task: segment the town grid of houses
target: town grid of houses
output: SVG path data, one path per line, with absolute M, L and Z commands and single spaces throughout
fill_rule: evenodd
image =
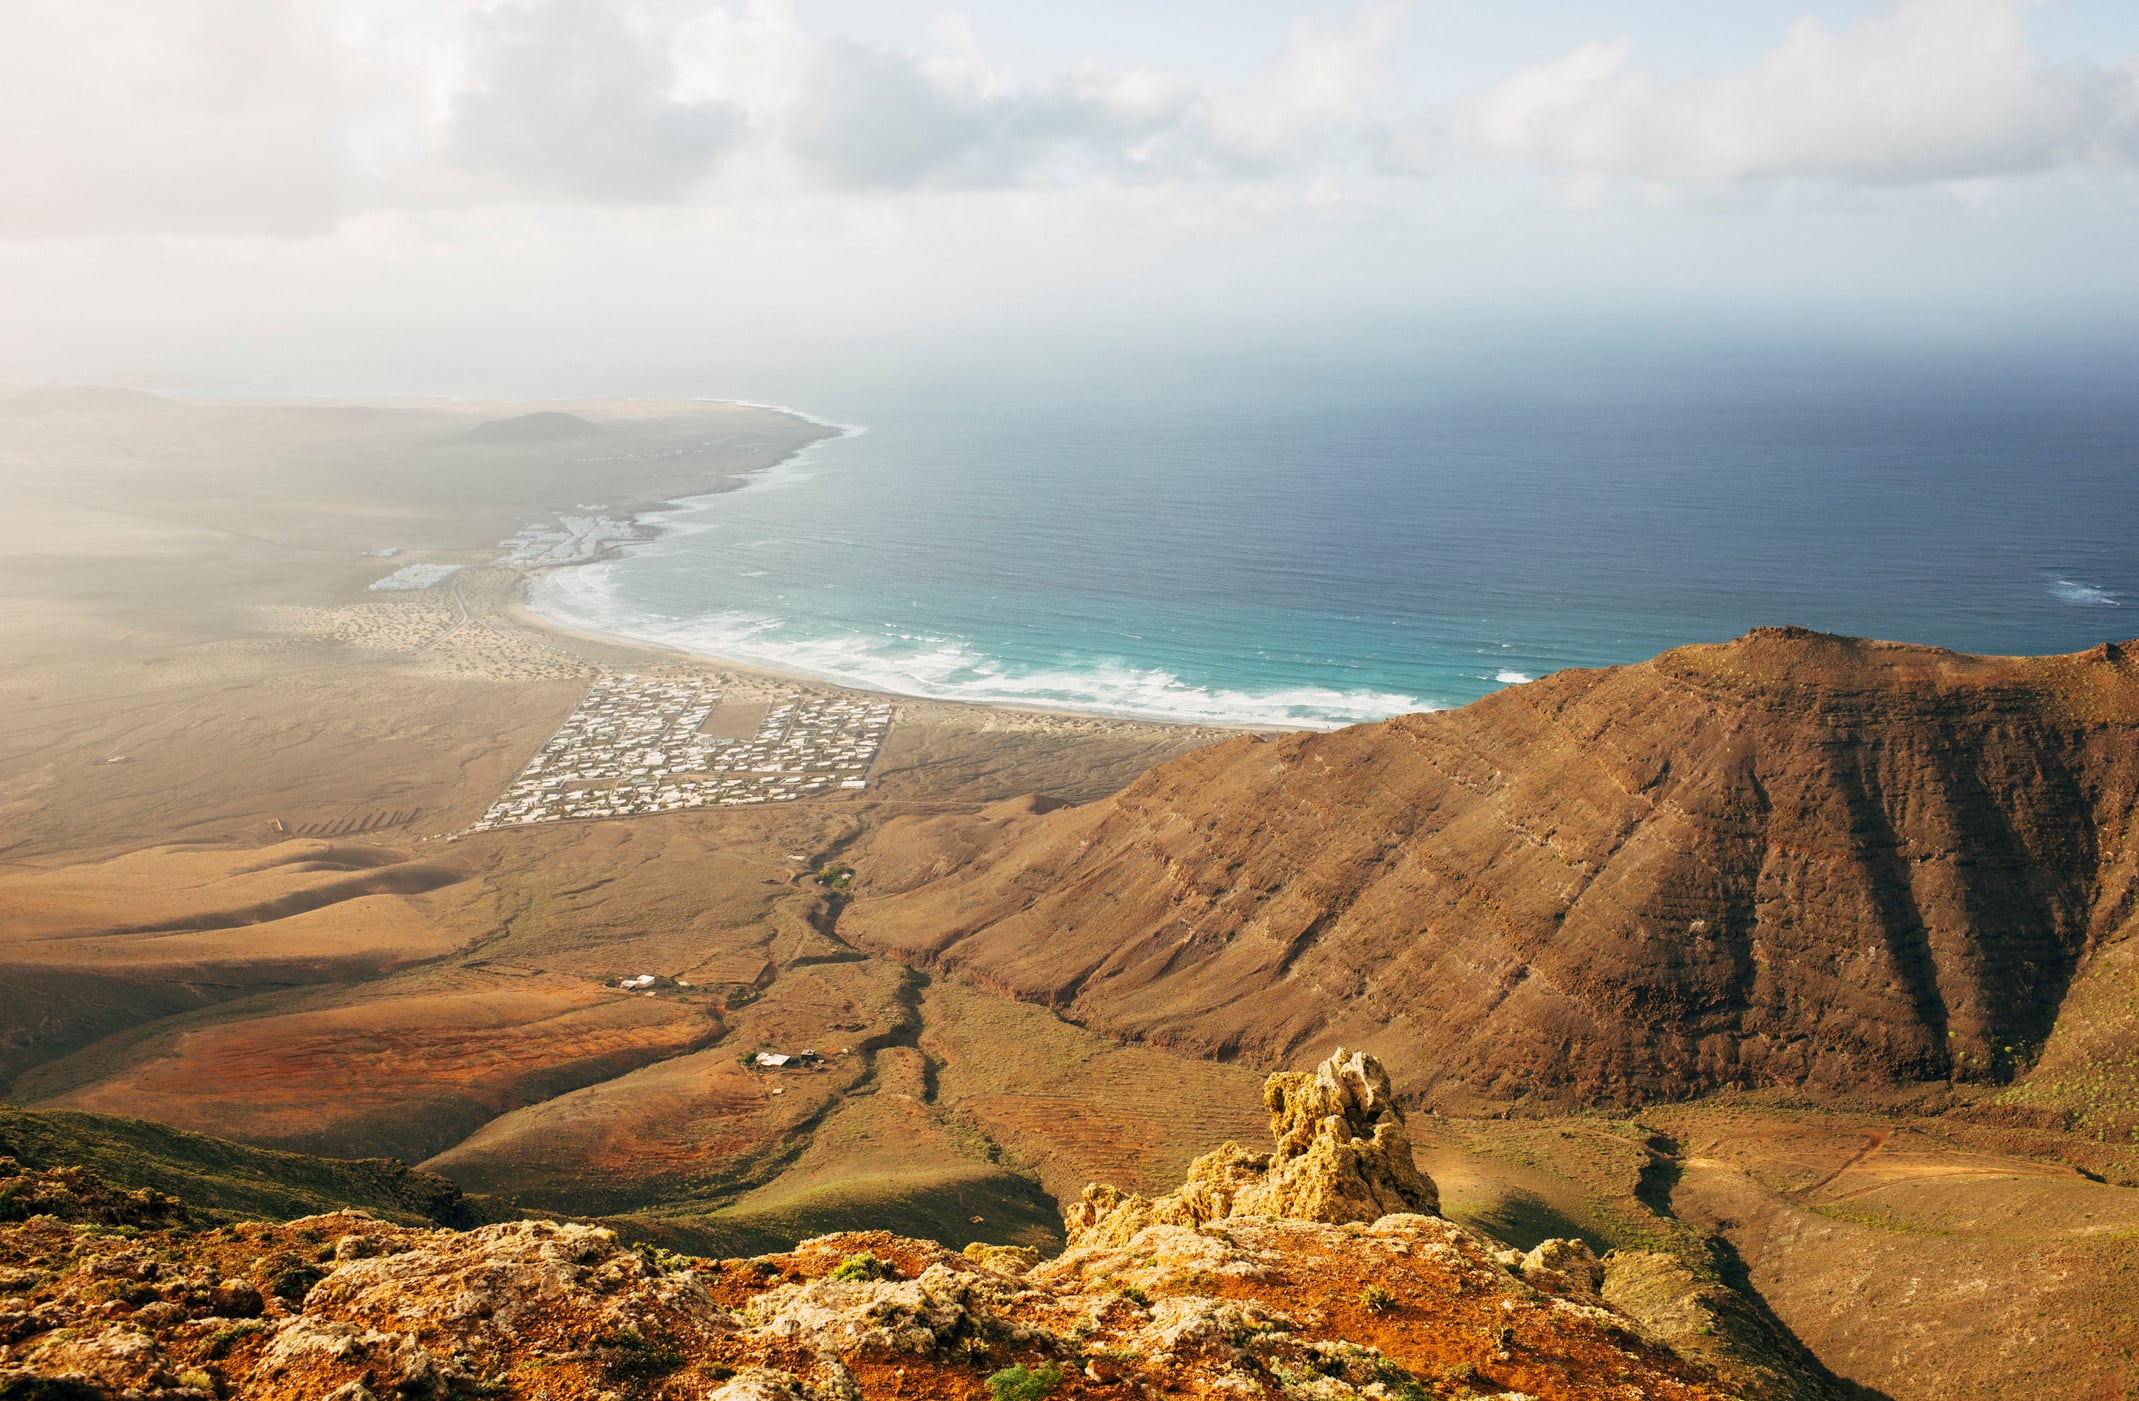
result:
M 697 679 L 626 673 L 599 676 L 565 722 L 473 826 L 474 832 L 549 821 L 623 817 L 710 807 L 792 800 L 867 787 L 868 774 L 894 717 L 891 704 L 797 694 L 771 704 L 753 739 L 712 738 L 702 731 L 720 701 L 719 692 Z

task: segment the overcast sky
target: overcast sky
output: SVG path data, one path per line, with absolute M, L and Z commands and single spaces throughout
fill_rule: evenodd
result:
M 0 380 L 226 377 L 277 389 L 548 393 L 718 391 L 771 365 L 985 342 L 1218 342 L 1442 327 L 1721 324 L 1876 337 L 2084 336 L 2132 322 L 2139 300 L 2139 3 L 2105 0 L 1394 0 L 1324 4 L 1247 0 L 998 0 L 964 5 L 858 0 L 10 0 L 0 23 Z

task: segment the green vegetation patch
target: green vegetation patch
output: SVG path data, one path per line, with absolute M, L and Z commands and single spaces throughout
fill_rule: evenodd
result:
M 1046 1365 L 1036 1370 L 1017 1364 L 1000 1370 L 988 1377 L 986 1382 L 994 1401 L 1037 1401 L 1051 1394 L 1063 1381 L 1063 1372 L 1059 1366 Z
M 69 1111 L 33 1111 L 0 1104 L 0 1154 L 11 1155 L 29 1169 L 80 1168 L 122 1191 L 158 1193 L 181 1199 L 192 1218 L 210 1223 L 235 1219 L 285 1219 L 356 1207 L 404 1224 L 475 1225 L 489 1216 L 480 1204 L 468 1201 L 452 1181 L 391 1159 L 335 1159 L 257 1148 L 134 1119 Z
M 865 1253 L 844 1259 L 830 1274 L 831 1280 L 845 1282 L 872 1282 L 894 1276 L 895 1272 L 892 1267 L 872 1253 Z

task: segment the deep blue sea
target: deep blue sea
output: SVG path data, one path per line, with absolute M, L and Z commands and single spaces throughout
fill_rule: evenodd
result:
M 818 446 L 740 490 L 679 504 L 660 539 L 616 560 L 550 574 L 537 586 L 537 607 L 577 625 L 896 692 L 1160 718 L 1281 726 L 1327 726 L 1461 703 L 1564 667 L 1635 661 L 1677 644 L 1728 639 L 1757 624 L 1788 624 L 1986 652 L 2056 653 L 2139 634 L 2139 389 L 2097 366 L 1806 359 L 1778 365 L 1669 363 L 1547 374 L 1510 359 L 1492 373 L 1360 364 L 1310 371 L 1273 362 L 1087 370 L 1059 380 L 1030 366 L 860 385 L 815 384 L 795 408 L 862 430 Z

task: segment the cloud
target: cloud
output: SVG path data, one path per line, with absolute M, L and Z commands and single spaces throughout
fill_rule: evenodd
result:
M 1599 195 L 1628 180 L 1680 185 L 1818 180 L 1865 186 L 1922 184 L 2074 166 L 2139 164 L 2139 61 L 2049 63 L 2028 42 L 2029 0 L 1906 0 L 1848 27 L 1801 20 L 1760 60 L 1742 69 L 1671 79 L 1649 68 L 1631 39 L 1603 39 L 1510 75 L 1468 101 L 1438 103 L 1400 81 L 1407 0 L 1370 0 L 1294 22 L 1259 73 L 1243 81 L 1088 63 L 1020 80 L 991 66 L 975 26 L 954 16 L 913 33 L 909 47 L 862 43 L 802 25 L 795 0 L 12 0 L 0 31 L 0 239 L 160 234 L 314 236 L 399 216 L 431 230 L 490 208 L 640 207 L 645 218 L 820 199 L 845 211 L 897 192 L 1184 188 L 1174 207 L 1185 212 L 1230 186 L 1280 210 L 1320 201 L 1413 215 L 1432 201 L 1501 195 L 1473 158 L 1566 170 Z
M 1255 86 L 1242 93 L 1212 95 L 1201 104 L 1200 116 L 1216 147 L 1238 158 L 1268 162 L 1296 159 L 1307 152 L 1325 132 L 1360 120 L 1365 99 L 1391 77 L 1389 52 L 1410 10 L 1409 0 L 1377 0 L 1340 19 L 1303 19 L 1292 25 L 1286 45 Z
M 2079 161 L 2132 159 L 2136 83 L 2131 68 L 2046 63 L 2029 43 L 2024 17 L 2032 0 L 1901 0 L 1890 12 L 1837 31 L 1808 18 L 1793 24 L 1782 43 L 1753 68 L 1668 82 L 1634 64 L 1637 46 L 1627 38 L 1585 44 L 1560 59 L 1520 71 L 1452 114 L 1447 131 L 1457 143 L 1491 156 L 1596 174 L 1685 183 L 1804 178 L 1875 184 L 1906 184 L 2025 173 Z
M 1310 161 L 1328 138 L 1359 118 L 1363 100 L 1385 76 L 1386 49 L 1409 8 L 1405 0 L 1377 0 L 1338 20 L 1301 20 L 1258 82 L 1239 91 L 1210 90 L 1162 73 L 1084 68 L 1054 83 L 1019 88 L 987 70 L 969 31 L 959 28 L 957 52 L 931 58 L 842 42 L 824 47 L 786 114 L 785 135 L 802 166 L 834 186 L 847 189 L 996 188 L 1081 178 L 1179 179 L 1250 177 L 1280 173 Z
M 657 202 L 678 198 L 706 175 L 744 136 L 747 121 L 740 105 L 711 98 L 679 98 L 672 93 L 677 75 L 663 36 L 634 26 L 632 10 L 611 0 L 513 0 L 471 18 L 470 84 L 454 99 L 445 143 L 461 166 L 528 194 L 611 202 Z
M 113 0 L 20 0 L 8 6 L 0 46 L 0 233 L 49 236 L 157 231 L 306 233 L 333 227 L 345 205 L 349 173 L 342 133 L 347 94 L 336 70 L 329 16 L 322 5 L 295 0 L 162 0 L 149 6 Z
M 802 92 L 787 114 L 786 135 L 791 148 L 806 169 L 833 186 L 848 189 L 888 189 L 922 187 L 989 188 L 1025 183 L 1047 170 L 1121 165 L 1132 142 L 1163 127 L 1174 114 L 1166 109 L 1140 114 L 1116 107 L 1098 93 L 1067 84 L 990 93 L 963 74 L 934 72 L 914 57 L 842 41 L 826 47 L 809 72 Z

